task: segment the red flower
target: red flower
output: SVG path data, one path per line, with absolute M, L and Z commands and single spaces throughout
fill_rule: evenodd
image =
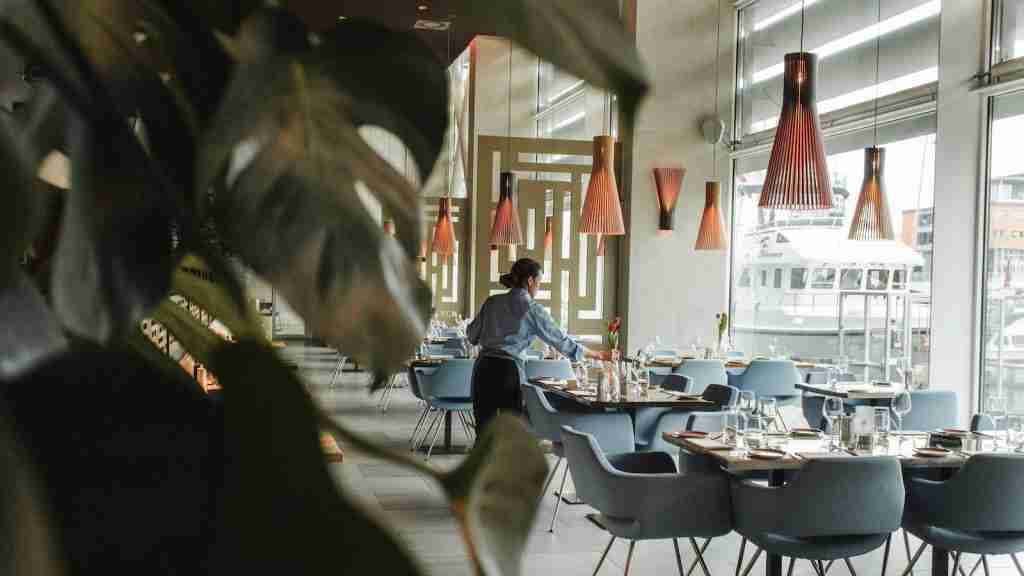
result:
M 618 333 L 621 325 L 621 317 L 617 317 L 608 325 L 608 332 L 612 334 Z

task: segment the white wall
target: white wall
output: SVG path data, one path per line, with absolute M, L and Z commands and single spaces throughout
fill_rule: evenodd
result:
M 718 0 L 637 0 L 637 46 L 652 76 L 654 88 L 640 112 L 634 133 L 629 196 L 628 284 L 623 295 L 628 300 L 626 343 L 630 350 L 643 346 L 659 335 L 665 344 L 687 345 L 698 335 L 708 344 L 715 335 L 715 314 L 728 309 L 728 252 L 698 252 L 693 249 L 704 204 L 704 183 L 714 175 L 712 147 L 701 139 L 700 124 L 703 118 L 715 112 L 715 46 Z M 681 164 L 687 171 L 675 217 L 675 230 L 670 237 L 657 236 L 658 208 L 651 168 Z M 719 113 L 731 125 L 731 95 L 733 73 L 734 12 L 730 2 L 722 2 Z M 720 146 L 718 160 L 726 227 L 729 223 L 728 212 L 731 179 L 727 154 Z

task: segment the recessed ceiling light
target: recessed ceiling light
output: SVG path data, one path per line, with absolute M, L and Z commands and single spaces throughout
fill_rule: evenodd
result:
M 343 21 L 347 20 L 348 17 L 343 15 L 337 17 L 339 21 Z
M 421 11 L 425 11 L 429 9 L 429 6 L 425 4 L 421 4 L 416 8 Z

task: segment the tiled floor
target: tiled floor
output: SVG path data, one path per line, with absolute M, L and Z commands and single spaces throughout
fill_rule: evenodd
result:
M 414 472 L 353 451 L 342 443 L 345 454 L 345 462 L 332 466 L 336 476 L 349 493 L 382 516 L 423 563 L 429 573 L 439 575 L 471 575 L 465 548 L 440 489 L 433 481 Z M 407 441 L 419 415 L 419 407 L 407 388 L 396 390 L 387 413 L 377 410 L 377 395 L 369 396 L 366 374 L 347 372 L 334 388 L 327 386 L 336 360 L 329 350 L 291 345 L 282 353 L 299 365 L 314 394 L 332 414 L 382 444 L 407 451 Z M 584 505 L 561 506 L 554 534 L 547 532 L 555 499 L 550 494 L 544 499 L 524 560 L 524 574 L 591 575 L 610 536 L 584 517 L 593 510 Z M 631 575 L 668 575 L 678 573 L 671 541 L 639 542 L 635 550 Z M 733 534 L 713 541 L 706 555 L 712 574 L 731 575 L 735 573 L 740 538 Z M 619 540 L 614 546 L 599 575 L 623 574 L 627 544 Z M 859 574 L 879 574 L 882 554 L 878 552 L 852 560 Z M 894 539 L 889 574 L 899 576 L 907 565 L 903 544 Z M 992 576 L 1017 576 L 1008 557 L 994 557 L 989 559 Z M 445 467 L 456 465 L 462 456 L 436 455 L 430 460 L 435 465 Z M 915 569 L 915 574 L 929 574 L 929 554 L 925 553 Z M 802 576 L 812 574 L 811 565 L 799 561 L 793 574 Z M 690 565 L 694 555 L 686 542 L 681 542 L 685 567 Z M 842 576 L 849 571 L 838 563 L 829 573 Z M 966 567 L 974 566 L 976 557 L 964 556 Z M 764 574 L 763 561 L 750 574 Z M 464 444 L 462 433 L 455 431 L 456 444 Z M 692 574 L 701 574 L 699 567 Z

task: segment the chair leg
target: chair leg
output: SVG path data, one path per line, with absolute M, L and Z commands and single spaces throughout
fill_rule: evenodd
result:
M 828 564 L 823 564 L 823 576 L 827 576 L 827 575 L 835 561 L 833 560 L 828 562 Z M 822 564 L 821 560 L 818 564 Z
M 906 530 L 902 530 L 903 538 L 905 546 L 906 557 L 908 564 L 911 560 L 912 556 L 910 548 L 908 532 Z
M 762 552 L 763 549 L 757 548 L 750 562 L 744 570 L 741 576 L 748 576 L 751 571 L 756 563 Z
M 851 575 L 852 576 L 857 576 L 857 573 L 849 558 L 845 558 L 843 559 Z
M 954 553 L 954 559 L 953 574 L 956 575 L 960 568 L 960 562 L 962 553 Z
M 598 573 L 601 567 L 609 552 L 612 545 L 615 541 L 617 537 L 612 536 L 601 557 L 600 558 L 598 563 L 592 576 L 597 576 Z
M 1010 556 L 1020 576 L 1024 576 L 1024 570 L 1015 554 L 1011 554 Z
M 983 568 L 985 575 L 986 576 L 990 576 L 989 567 L 986 555 L 982 555 L 981 558 Z
M 711 576 L 703 556 L 702 552 L 700 548 L 697 544 L 695 539 L 692 536 L 689 540 L 697 558 L 700 563 L 704 576 Z M 711 540 L 709 538 L 708 542 Z
M 433 418 L 427 417 L 431 419 L 426 425 L 421 436 L 416 442 L 413 448 L 414 452 L 422 448 L 424 444 L 430 436 L 439 421 L 439 411 L 430 410 L 433 414 Z
M 678 569 L 680 576 L 684 576 L 681 554 L 679 548 L 678 539 L 673 538 L 673 542 L 677 564 Z
M 789 565 L 788 568 L 787 572 L 787 576 L 792 576 L 794 567 L 795 559 L 794 557 L 790 557 Z
M 624 576 L 628 576 L 630 571 L 631 563 L 636 542 L 635 540 L 631 540 L 630 543 L 625 566 Z
M 438 424 L 435 428 L 425 460 L 429 460 L 432 454 L 433 449 L 435 446 L 439 435 L 444 428 L 445 410 L 439 410 L 439 415 L 437 419 Z
M 912 572 L 916 564 L 927 545 L 923 541 L 908 563 L 907 567 L 904 571 L 901 576 L 909 576 Z
M 562 478 L 551 522 L 548 532 L 553 534 L 559 507 L 562 499 L 562 495 L 567 477 L 569 467 L 566 465 L 563 470 Z
M 816 576 L 823 576 L 821 569 L 821 568 L 816 560 L 809 560 Z
M 890 534 L 886 540 L 882 563 L 882 568 L 880 576 L 886 576 L 888 562 L 889 560 L 891 541 L 892 535 Z
M 981 568 L 983 555 L 980 555 L 976 561 L 973 567 L 963 576 L 973 576 L 976 572 L 980 566 Z M 963 567 L 961 567 L 960 573 L 964 575 Z
M 557 457 L 555 464 L 551 471 L 549 473 L 545 482 L 544 487 L 541 493 L 542 498 L 546 494 L 552 480 L 557 472 L 558 468 L 562 462 L 562 457 Z
M 740 572 L 743 566 L 745 550 L 747 539 L 744 537 L 741 542 L 738 559 L 736 565 L 735 576 L 740 576 Z
M 691 563 L 686 573 L 686 576 L 691 576 L 696 567 L 699 563 L 699 559 L 695 558 Z M 700 548 L 700 553 L 702 557 L 705 551 L 706 551 L 712 540 L 710 537 L 709 539 L 705 540 L 704 545 Z
M 429 406 L 425 406 L 410 437 L 409 443 L 411 448 L 415 444 L 415 440 L 418 435 L 419 430 L 427 416 L 429 410 Z

